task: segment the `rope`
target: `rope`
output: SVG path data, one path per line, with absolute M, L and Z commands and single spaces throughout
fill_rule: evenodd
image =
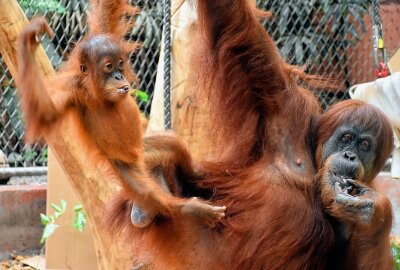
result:
M 171 76 L 170 72 L 171 65 L 170 60 L 171 62 L 171 4 L 170 0 L 164 0 L 164 14 L 163 21 L 164 29 L 163 27 L 164 43 L 164 129 L 171 129 L 171 99 L 170 95 L 171 81 Z
M 373 21 L 373 26 L 377 28 L 377 35 L 380 37 L 382 37 L 382 24 L 380 14 L 380 4 L 379 0 L 373 0 L 372 3 Z
M 384 44 L 383 36 L 382 23 L 380 15 L 380 4 L 379 0 L 372 0 L 372 9 L 373 31 L 373 37 L 374 61 L 377 68 L 376 77 L 383 77 L 387 76 L 387 67 L 386 69 L 387 59 L 386 50 Z

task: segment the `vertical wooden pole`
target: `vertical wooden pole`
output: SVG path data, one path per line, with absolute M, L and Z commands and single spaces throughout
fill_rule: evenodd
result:
M 194 84 L 196 80 L 196 74 L 192 74 L 190 64 L 190 60 L 187 56 L 192 54 L 192 48 L 196 49 L 197 24 L 195 18 L 193 7 L 189 0 L 171 0 L 172 10 L 171 27 L 172 25 L 172 41 L 171 56 L 173 64 L 171 67 L 171 105 L 172 125 L 174 132 L 178 134 L 188 145 L 191 155 L 195 161 L 203 160 L 210 156 L 214 156 L 213 149 L 214 139 L 210 137 L 209 128 L 209 115 L 207 109 L 207 105 L 196 102 L 194 93 L 200 87 Z M 149 131 L 162 129 L 162 120 L 163 114 L 161 111 L 163 107 L 162 100 L 163 95 L 162 92 L 163 86 L 160 74 L 164 71 L 159 67 L 149 125 Z M 256 0 L 248 0 L 254 5 L 256 5 Z

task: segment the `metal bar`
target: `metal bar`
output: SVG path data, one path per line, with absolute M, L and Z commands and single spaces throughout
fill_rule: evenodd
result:
M 0 179 L 6 179 L 15 176 L 29 176 L 46 175 L 48 170 L 48 167 L 13 167 L 11 168 L 0 168 Z

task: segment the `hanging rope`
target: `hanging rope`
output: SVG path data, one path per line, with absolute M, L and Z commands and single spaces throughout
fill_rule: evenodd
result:
M 386 77 L 388 75 L 386 50 L 384 45 L 382 25 L 380 14 L 380 4 L 379 0 L 372 0 L 372 9 L 373 31 L 373 36 L 374 56 L 374 60 L 376 67 L 376 78 Z
M 164 28 L 163 26 L 164 44 L 164 129 L 171 129 L 171 106 L 170 87 L 171 79 L 170 75 L 171 47 L 171 4 L 170 0 L 164 0 L 164 13 L 163 22 Z

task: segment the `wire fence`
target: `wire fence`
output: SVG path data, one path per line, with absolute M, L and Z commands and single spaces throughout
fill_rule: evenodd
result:
M 45 38 L 42 43 L 53 66 L 57 68 L 66 60 L 74 45 L 86 31 L 86 12 L 88 8 L 88 0 L 19 0 L 20 5 L 29 19 L 38 14 L 44 15 L 55 33 L 54 39 L 50 42 Z M 14 167 L 47 166 L 47 147 L 36 144 L 27 146 L 23 141 L 24 131 L 22 119 L 19 109 L 19 101 L 16 91 L 14 82 L 2 57 L 0 57 L 0 150 L 5 156 L 9 166 Z M 163 10 L 162 1 L 152 0 L 130 0 L 132 5 L 140 7 L 141 11 L 136 18 L 136 25 L 127 38 L 141 43 L 141 48 L 131 55 L 132 66 L 141 82 L 136 87 L 149 95 L 149 102 L 137 100 L 141 110 L 147 115 L 150 111 L 152 94 L 155 86 L 156 72 L 160 54 L 161 36 L 163 25 Z
M 282 55 L 289 63 L 306 66 L 309 72 L 336 79 L 340 91 L 326 92 L 322 91 L 314 92 L 320 99 L 322 105 L 325 109 L 336 101 L 349 98 L 348 93 L 349 87 L 355 84 L 373 80 L 375 76 L 375 67 L 373 59 L 372 18 L 379 14 L 373 13 L 373 1 L 376 5 L 379 0 L 289 0 L 285 1 L 275 0 L 266 1 L 257 0 L 257 5 L 263 9 L 272 11 L 273 17 L 264 21 L 263 24 L 276 41 Z M 399 1 L 381 1 L 381 15 L 384 25 L 384 36 L 391 40 L 396 39 L 394 43 L 389 43 L 389 53 L 393 53 L 397 45 L 400 45 L 400 29 L 390 21 L 400 16 Z
M 337 100 L 348 98 L 347 90 L 351 85 L 373 80 L 375 72 L 373 53 L 371 10 L 371 0 L 258 0 L 257 7 L 273 12 L 273 17 L 264 21 L 264 26 L 277 43 L 282 55 L 288 62 L 300 65 L 307 65 L 307 71 L 335 78 L 341 91 L 329 92 L 316 92 L 324 109 Z M 78 41 L 86 30 L 86 23 L 87 0 L 18 0 L 28 18 L 38 14 L 44 14 L 55 33 L 55 37 L 51 42 L 45 39 L 43 45 L 54 67 L 58 67 L 67 58 L 76 41 Z M 47 148 L 39 145 L 27 145 L 23 143 L 24 130 L 14 81 L 0 55 L 0 148 L 11 167 L 47 166 Z M 131 56 L 133 67 L 140 80 L 138 89 L 146 92 L 150 97 L 150 102 L 140 102 L 140 108 L 145 114 L 149 113 L 159 59 L 163 26 L 163 1 L 155 0 L 131 0 L 131 4 L 141 8 L 141 12 L 137 15 L 135 27 L 128 38 L 142 43 L 141 48 Z M 400 20 L 400 1 L 381 1 L 381 15 L 383 22 L 383 32 L 390 57 L 400 42 L 400 30 L 396 23 Z

